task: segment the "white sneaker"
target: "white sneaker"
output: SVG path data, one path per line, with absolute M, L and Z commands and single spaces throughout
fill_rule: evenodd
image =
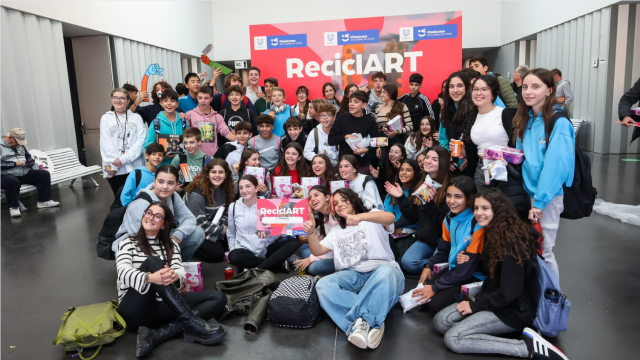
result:
M 568 360 L 568 357 L 563 354 L 560 350 L 541 336 L 533 329 L 527 327 L 523 331 L 521 338 L 525 343 L 529 352 L 529 357 L 533 359 L 540 358 L 554 360 Z
M 367 341 L 368 333 L 370 329 L 370 325 L 365 321 L 361 318 L 358 318 L 352 327 L 349 333 L 348 340 L 350 342 L 356 346 L 362 349 L 366 349 L 368 343 Z
M 10 208 L 10 215 L 12 218 L 15 217 L 21 217 L 21 213 L 20 208 Z
M 60 203 L 52 200 L 48 200 L 50 201 L 42 202 L 38 202 L 37 204 L 37 208 L 43 208 L 56 207 L 60 205 Z
M 385 323 L 383 322 L 380 328 L 371 328 L 369 332 L 367 337 L 368 347 L 372 349 L 376 349 L 379 345 L 382 339 L 384 332 L 385 327 Z

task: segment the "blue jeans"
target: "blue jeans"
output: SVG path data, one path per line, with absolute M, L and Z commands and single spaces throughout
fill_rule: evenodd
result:
M 362 273 L 348 269 L 340 271 L 324 277 L 318 282 L 316 287 L 321 306 L 341 330 L 347 333 L 358 318 L 362 318 L 373 328 L 380 328 L 390 310 L 398 301 L 399 296 L 404 289 L 404 276 L 399 269 L 391 265 L 382 265 L 370 272 Z
M 311 263 L 311 265 L 307 268 L 307 272 L 311 275 L 320 275 L 322 276 L 331 274 L 335 272 L 335 267 L 333 259 L 323 259 Z M 300 248 L 301 257 L 306 258 L 312 255 L 308 244 L 303 244 Z
M 195 253 L 199 246 L 203 243 L 205 239 L 205 235 L 204 230 L 200 227 L 196 227 L 194 232 L 189 235 L 183 239 L 179 245 L 181 253 L 181 258 L 183 262 L 189 261 Z M 175 229 L 171 232 L 173 236 Z
M 424 242 L 418 240 L 408 249 L 402 257 L 401 262 L 401 266 L 407 273 L 412 274 L 418 274 L 422 272 L 424 266 L 433 255 L 435 250 Z

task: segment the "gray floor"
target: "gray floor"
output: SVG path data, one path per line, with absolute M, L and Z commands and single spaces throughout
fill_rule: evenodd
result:
M 11 219 L 6 204 L 2 206 L 1 216 L 2 224 L 1 262 L 2 282 L 2 349 L 0 354 L 3 359 L 71 359 L 70 355 L 63 355 L 61 348 L 51 345 L 61 323 L 61 317 L 68 307 L 107 301 L 116 298 L 116 275 L 113 263 L 96 257 L 95 246 L 97 235 L 113 196 L 105 180 L 99 180 L 102 187 L 64 188 L 53 191 L 53 198 L 62 204 L 61 208 L 36 210 L 36 197 L 23 199 L 24 204 L 31 209 L 18 219 Z M 590 218 L 574 221 L 563 220 L 560 226 L 556 251 L 560 266 L 563 289 L 572 302 L 569 330 L 553 341 L 571 359 L 619 359 L 636 358 L 640 352 L 640 330 L 637 324 L 640 314 L 636 299 L 640 292 L 637 257 L 640 253 L 640 228 L 594 213 Z M 441 335 L 435 332 L 431 323 L 432 315 L 416 309 L 404 315 L 398 305 L 389 314 L 384 340 L 377 350 L 363 351 L 349 344 L 329 318 L 311 330 L 292 330 L 276 328 L 264 322 L 257 336 L 243 333 L 241 317 L 223 323 L 229 334 L 221 345 L 210 347 L 184 343 L 180 338 L 164 344 L 150 355 L 151 359 L 183 358 L 188 359 L 292 359 L 296 358 L 339 359 L 462 359 L 485 358 L 504 358 L 499 356 L 458 355 L 445 348 Z M 594 184 L 598 188 L 599 196 L 607 201 L 635 205 L 640 204 L 640 162 L 622 162 L 620 158 L 635 158 L 639 156 L 608 156 L 592 155 Z M 104 347 L 98 359 L 134 359 L 135 333 L 127 333 L 112 345 Z M 223 278 L 224 264 L 203 264 L 205 286 Z M 415 287 L 417 280 L 407 280 L 407 289 Z

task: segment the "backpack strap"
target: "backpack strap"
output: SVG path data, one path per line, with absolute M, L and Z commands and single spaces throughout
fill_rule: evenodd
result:
M 208 155 L 206 155 L 203 157 L 202 164 L 202 168 L 204 168 L 209 161 L 210 161 L 212 157 Z
M 245 103 L 245 107 L 248 107 L 249 100 L 248 97 L 244 96 L 243 99 L 244 105 Z
M 182 127 L 183 131 L 184 130 L 189 127 L 188 121 L 185 117 L 184 119 L 181 119 Z
M 364 188 L 369 181 L 373 181 L 375 186 L 375 179 L 370 175 L 366 175 L 363 183 L 363 191 L 364 189 Z
M 179 153 L 181 154 L 178 154 L 180 160 L 180 164 L 184 164 L 187 163 L 187 155 L 183 153 Z
M 158 118 L 157 118 L 153 120 L 154 125 L 154 129 L 156 133 L 156 134 L 160 134 L 160 122 Z
M 227 97 L 225 92 L 222 92 L 221 97 L 220 107 L 222 110 L 223 106 L 224 102 L 225 102 Z
M 318 154 L 319 152 L 319 138 L 318 129 L 317 127 L 313 129 L 314 134 L 315 146 L 314 150 L 315 154 Z
M 515 146 L 513 139 L 513 134 L 514 130 L 513 123 L 513 119 L 517 111 L 517 108 L 505 108 L 502 112 L 501 118 L 503 127 L 508 135 L 508 142 L 507 146 L 514 148 Z
M 545 129 L 545 135 L 546 141 L 545 146 L 547 150 L 548 148 L 551 134 L 553 131 L 556 122 L 559 118 L 564 117 L 568 119 L 567 114 L 567 113 L 563 111 L 558 111 L 560 112 L 555 112 L 551 119 L 550 118 L 548 129 Z
M 281 154 L 280 143 L 280 137 L 277 137 L 277 144 L 278 152 L 279 156 Z
M 150 196 L 150 195 L 145 192 L 141 191 L 140 191 L 136 197 L 135 196 L 134 201 L 138 199 L 142 199 L 152 204 L 153 200 Z
M 253 147 L 255 150 L 255 144 L 256 138 L 254 135 L 253 140 Z
M 141 181 L 142 175 L 142 173 L 140 169 L 135 169 L 136 183 L 136 189 L 137 189 Z

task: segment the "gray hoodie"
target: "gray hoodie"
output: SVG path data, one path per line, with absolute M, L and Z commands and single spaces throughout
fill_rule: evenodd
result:
M 556 97 L 565 97 L 564 103 L 568 106 L 573 102 L 574 98 L 570 82 L 567 80 L 563 79 L 556 84 Z
M 139 231 L 144 211 L 146 210 L 150 203 L 144 199 L 136 199 L 128 205 L 122 224 L 117 232 L 116 239 L 112 245 L 112 249 L 115 253 L 118 248 L 118 244 L 124 239 L 132 236 Z M 196 227 L 196 221 L 195 217 L 185 204 L 180 196 L 175 193 L 166 200 L 166 205 L 173 210 L 174 222 L 177 227 L 172 235 L 177 237 L 181 241 L 195 231 Z M 153 201 L 161 201 L 153 191 L 153 183 L 140 191 L 148 194 Z

